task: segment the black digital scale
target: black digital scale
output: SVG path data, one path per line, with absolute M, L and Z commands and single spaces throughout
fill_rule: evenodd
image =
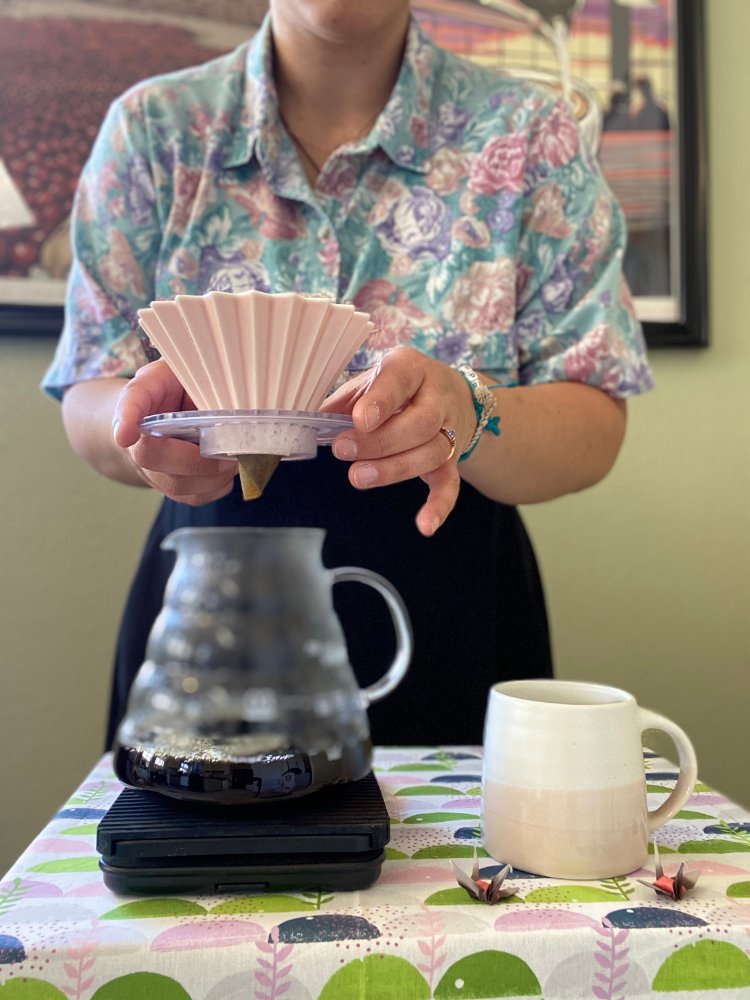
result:
M 125 894 L 212 894 L 234 892 L 358 890 L 371 885 L 379 876 L 390 833 L 389 816 L 378 784 L 372 772 L 359 781 L 330 785 L 309 795 L 289 800 L 226 806 L 179 801 L 156 792 L 128 788 L 121 793 L 101 821 L 97 833 L 97 846 L 105 884 L 115 892 Z

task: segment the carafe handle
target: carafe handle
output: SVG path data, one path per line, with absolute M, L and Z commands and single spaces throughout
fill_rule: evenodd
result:
M 674 788 L 664 802 L 655 810 L 648 812 L 647 818 L 649 832 L 653 833 L 659 827 L 672 818 L 687 801 L 691 795 L 697 779 L 697 764 L 695 752 L 691 742 L 683 730 L 670 720 L 659 714 L 639 707 L 640 725 L 642 733 L 648 730 L 660 731 L 668 736 L 674 744 L 677 751 L 679 768 L 679 776 Z
M 396 649 L 394 658 L 387 672 L 377 681 L 360 692 L 365 707 L 389 694 L 401 681 L 405 675 L 409 665 L 413 646 L 411 626 L 408 613 L 401 597 L 389 581 L 375 572 L 359 567 L 348 566 L 332 569 L 333 583 L 348 582 L 358 582 L 369 586 L 378 591 L 387 604 L 393 624 L 396 638 Z

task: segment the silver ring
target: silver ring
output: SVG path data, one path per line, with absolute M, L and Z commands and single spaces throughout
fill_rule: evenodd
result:
M 452 459 L 456 449 L 456 431 L 445 427 L 441 426 L 438 432 L 446 438 L 450 446 L 450 451 L 445 461 Z

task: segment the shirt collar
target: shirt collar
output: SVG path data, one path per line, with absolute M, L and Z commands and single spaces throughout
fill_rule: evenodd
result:
M 394 163 L 403 168 L 420 173 L 428 172 L 434 137 L 432 99 L 434 83 L 442 67 L 442 53 L 425 35 L 416 20 L 412 18 L 399 74 L 391 96 L 369 135 L 351 146 L 352 152 L 370 152 L 379 146 Z M 270 21 L 268 14 L 247 49 L 246 70 L 240 122 L 223 162 L 225 167 L 235 167 L 246 164 L 255 154 L 261 163 L 272 164 L 281 152 L 282 132 L 279 126 L 278 103 L 272 72 L 272 39 Z
M 278 122 L 277 101 L 271 68 L 272 56 L 270 17 L 267 14 L 248 47 L 245 68 L 245 74 L 240 121 L 235 131 L 232 144 L 223 162 L 225 167 L 236 167 L 247 163 L 257 151 L 257 146 L 262 135 L 268 132 L 271 122 Z M 278 123 L 273 130 L 278 133 Z
M 395 86 L 370 138 L 375 140 L 394 163 L 403 168 L 421 173 L 427 172 L 435 138 L 433 125 L 436 120 L 432 104 L 435 85 L 442 67 L 442 52 L 425 35 L 416 20 L 412 16 L 401 67 Z

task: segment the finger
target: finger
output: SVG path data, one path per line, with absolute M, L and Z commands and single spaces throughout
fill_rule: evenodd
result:
M 362 489 L 393 484 L 432 473 L 444 464 L 456 465 L 447 461 L 452 446 L 444 435 L 434 433 L 427 443 L 405 451 L 401 451 L 373 461 L 358 461 L 353 463 L 349 470 L 349 478 L 351 483 L 358 488 Z
M 370 384 L 355 403 L 351 412 L 356 430 L 368 432 L 381 425 L 410 402 L 417 393 L 424 381 L 425 371 L 418 352 L 410 348 L 398 348 L 387 353 L 381 360 L 380 364 L 373 374 Z
M 128 449 L 133 462 L 144 471 L 172 477 L 207 478 L 235 475 L 238 468 L 236 460 L 208 458 L 201 455 L 199 446 L 191 442 L 174 438 L 161 438 L 142 435 L 137 442 Z
M 149 414 L 149 408 L 144 397 L 140 394 L 129 391 L 131 382 L 121 392 L 116 402 L 112 423 L 113 435 L 115 442 L 119 447 L 127 448 L 135 444 L 141 436 L 140 425 L 143 418 Z
M 232 491 L 234 476 L 225 474 L 220 476 L 210 477 L 169 476 L 159 473 L 154 473 L 144 470 L 143 475 L 144 480 L 156 490 L 172 500 L 193 506 L 199 506 L 219 499 Z
M 435 439 L 444 418 L 444 400 L 421 391 L 407 408 L 396 413 L 370 433 L 359 433 L 355 430 L 343 432 L 333 440 L 333 450 L 336 457 L 345 460 L 367 460 L 384 458 L 415 449 Z M 432 463 L 433 468 L 447 459 L 449 449 L 443 449 L 440 453 L 440 460 Z M 425 466 L 420 471 L 427 471 L 430 466 Z
M 174 500 L 193 505 L 200 505 L 222 497 L 231 491 L 237 470 L 236 460 L 204 458 L 196 445 L 189 442 L 172 439 L 156 439 L 143 436 L 137 444 L 128 449 L 131 458 L 145 482 L 164 495 Z
M 430 489 L 427 500 L 418 513 L 416 519 L 416 525 L 421 534 L 427 537 L 432 536 L 445 521 L 453 509 L 458 498 L 460 487 L 460 479 L 456 463 L 452 461 L 445 463 L 437 469 L 421 477 Z
M 140 435 L 139 424 L 145 417 L 158 412 L 168 412 L 185 409 L 186 399 L 183 388 L 172 371 L 162 359 L 142 367 L 121 391 L 116 402 L 113 417 L 113 433 L 116 443 L 121 447 L 128 447 L 136 442 Z
M 373 380 L 375 369 L 358 373 L 329 395 L 323 402 L 320 407 L 321 412 L 350 413 L 354 404 L 367 390 Z

